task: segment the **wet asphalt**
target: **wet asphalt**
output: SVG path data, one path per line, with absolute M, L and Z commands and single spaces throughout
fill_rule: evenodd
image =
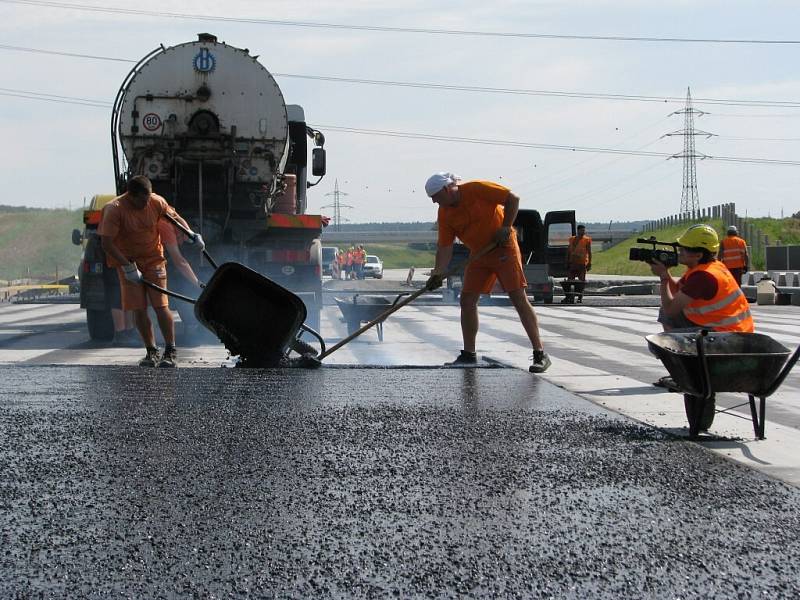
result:
M 281 370 L 0 367 L 0 597 L 129 597 L 134 598 L 325 597 L 398 598 L 419 597 L 798 598 L 800 494 L 798 490 L 715 456 L 698 446 L 613 415 L 527 373 L 511 369 L 287 369 Z

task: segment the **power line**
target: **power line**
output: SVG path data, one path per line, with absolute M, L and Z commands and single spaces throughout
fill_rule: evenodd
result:
M 450 136 L 386 130 L 379 130 L 328 125 L 315 125 L 321 129 L 364 135 L 371 135 L 389 137 L 465 143 L 484 145 L 554 150 L 662 158 L 675 158 L 679 156 L 674 154 L 614 148 L 576 146 L 570 145 L 539 143 L 504 140 Z M 13 96 L 28 99 L 40 100 L 72 104 L 80 104 L 100 108 L 110 108 L 111 104 L 86 99 L 46 94 L 20 90 L 0 91 L 0 95 Z M 698 155 L 702 159 L 743 163 L 794 166 L 800 166 L 800 161 L 793 161 L 774 159 Z
M 782 39 L 708 38 L 648 37 L 613 35 L 608 36 L 590 35 L 484 31 L 425 28 L 410 28 L 370 25 L 364 25 L 254 18 L 196 14 L 96 6 L 41 0 L 0 0 L 5 3 L 115 14 L 194 20 L 242 23 L 261 25 L 342 30 L 415 34 L 530 39 L 554 39 L 559 40 L 664 43 L 752 44 L 765 45 L 799 45 L 800 40 Z
M 375 80 L 369 79 L 272 72 L 272 76 L 329 82 L 381 86 L 417 88 L 476 93 L 487 93 L 511 95 L 522 95 L 567 98 L 658 103 L 683 103 L 685 99 L 672 96 L 657 96 L 638 94 L 622 94 L 614 93 L 506 88 L 483 86 L 471 86 L 456 84 L 416 82 L 389 80 Z M 719 98 L 694 98 L 693 103 L 700 104 L 751 107 L 800 108 L 800 101 L 758 100 L 742 100 Z M 7 50 L 108 61 L 135 63 L 139 61 L 114 57 L 67 52 L 0 44 L 0 50 Z

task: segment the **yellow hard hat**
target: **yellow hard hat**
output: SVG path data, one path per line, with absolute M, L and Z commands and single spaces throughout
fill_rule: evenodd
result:
M 706 224 L 698 224 L 688 228 L 676 241 L 681 246 L 691 248 L 703 248 L 713 253 L 718 251 L 720 245 L 718 235 L 714 228 Z

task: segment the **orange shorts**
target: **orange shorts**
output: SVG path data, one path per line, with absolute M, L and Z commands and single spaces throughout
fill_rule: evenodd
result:
M 517 242 L 510 245 L 499 247 L 482 257 L 470 263 L 466 268 L 463 282 L 462 293 L 473 293 L 486 294 L 491 292 L 496 280 L 498 279 L 504 291 L 509 292 L 526 288 L 527 281 L 523 272 L 521 254 Z
M 142 310 L 147 308 L 148 300 L 151 306 L 155 308 L 168 306 L 168 296 L 143 284 L 135 284 L 125 279 L 124 272 L 120 266 L 117 271 L 121 287 L 122 310 Z M 165 288 L 167 284 L 166 263 L 163 257 L 144 261 L 136 261 L 137 266 L 146 280 Z

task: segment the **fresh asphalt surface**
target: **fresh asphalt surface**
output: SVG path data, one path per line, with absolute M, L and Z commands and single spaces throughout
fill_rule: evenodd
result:
M 588 598 L 799 597 L 800 490 L 661 431 L 629 420 L 516 368 L 355 368 L 327 363 L 322 369 L 246 370 L 204 367 L 163 370 L 101 365 L 110 352 L 71 344 L 42 356 L 38 338 L 75 336 L 75 310 L 50 319 L 51 309 L 39 310 L 34 330 L 15 307 L 0 337 L 0 347 L 18 348 L 20 363 L 0 367 L 0 597 L 299 597 L 549 597 Z M 358 345 L 382 357 L 382 345 L 368 339 Z M 25 361 L 55 361 L 63 366 L 22 366 Z M 400 320 L 388 329 L 391 341 L 400 337 Z M 384 282 L 367 282 L 368 291 L 381 291 Z M 431 364 L 415 354 L 409 362 Z M 545 323 L 552 331 L 554 312 Z
M 0 395 L 0 536 L 0 597 L 95 597 L 585 597 L 630 598 L 754 597 L 795 598 L 800 594 L 798 577 L 800 490 L 717 457 L 702 448 L 616 416 L 523 371 L 503 368 L 451 369 L 342 368 L 263 370 L 188 368 L 165 370 L 124 367 L 2 367 Z

